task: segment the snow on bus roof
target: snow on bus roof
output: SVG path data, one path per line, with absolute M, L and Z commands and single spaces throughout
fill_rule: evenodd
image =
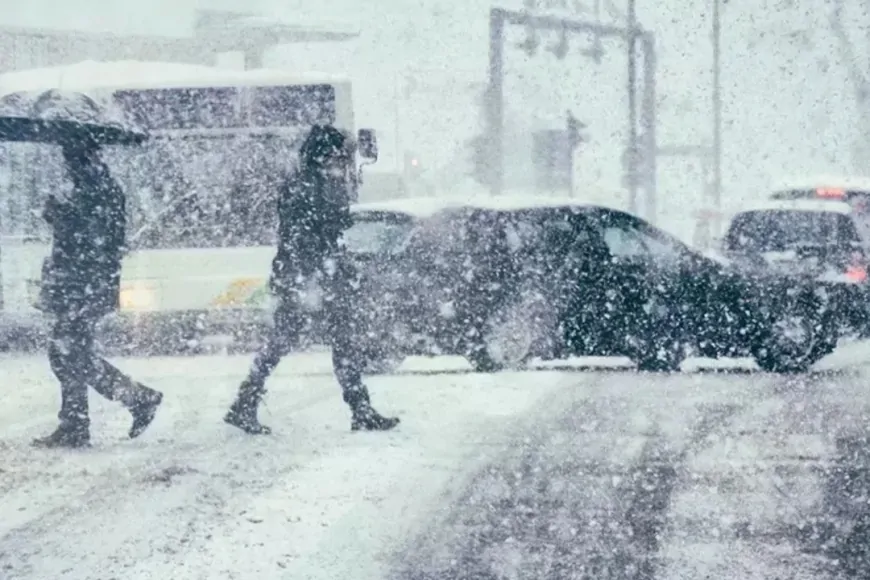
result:
M 792 178 L 783 180 L 775 183 L 772 189 L 777 192 L 796 190 L 813 190 L 819 188 L 827 188 L 863 191 L 870 191 L 870 177 L 856 176 L 847 176 L 819 175 L 802 178 Z
M 366 211 L 375 211 L 403 213 L 418 219 L 429 217 L 443 210 L 454 208 L 474 208 L 507 211 L 553 207 L 603 207 L 596 204 L 587 203 L 575 198 L 544 195 L 509 195 L 500 196 L 449 196 L 405 198 L 359 203 L 354 205 L 353 211 L 357 212 Z
M 0 95 L 21 91 L 38 91 L 54 89 L 81 91 L 104 89 L 108 90 L 125 88 L 134 89 L 236 85 L 249 85 L 253 86 L 275 84 L 291 85 L 296 84 L 324 84 L 348 82 L 347 77 L 317 73 L 300 73 L 271 69 L 237 70 L 181 63 L 150 61 L 121 60 L 117 61 L 85 61 L 70 65 L 31 69 L 0 74 Z

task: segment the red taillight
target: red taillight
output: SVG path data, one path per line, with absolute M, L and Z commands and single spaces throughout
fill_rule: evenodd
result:
M 816 190 L 816 194 L 818 197 L 825 198 L 844 199 L 846 195 L 845 189 L 837 188 L 819 188 Z
M 864 266 L 858 265 L 852 265 L 846 268 L 845 276 L 848 280 L 852 282 L 859 283 L 865 282 L 868 278 L 868 274 L 867 270 Z

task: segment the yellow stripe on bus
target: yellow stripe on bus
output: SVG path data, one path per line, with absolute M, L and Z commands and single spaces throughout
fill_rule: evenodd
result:
M 211 301 L 210 305 L 218 307 L 239 306 L 243 305 L 250 296 L 260 287 L 266 282 L 263 278 L 242 278 L 232 281 L 224 291 Z

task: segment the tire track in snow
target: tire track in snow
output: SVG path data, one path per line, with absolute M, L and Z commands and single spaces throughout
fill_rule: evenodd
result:
M 731 577 L 762 580 L 767 578 L 838 579 L 870 577 L 870 563 L 862 559 L 870 534 L 861 530 L 862 521 L 870 523 L 870 511 L 865 500 L 870 497 L 870 477 L 860 475 L 870 467 L 870 451 L 860 452 L 868 443 L 861 443 L 861 433 L 866 433 L 866 391 L 860 373 L 841 375 L 805 375 L 773 377 L 762 389 L 765 395 L 732 423 L 726 435 L 693 457 L 687 466 L 687 475 L 674 495 L 662 547 L 663 568 L 659 576 L 670 579 Z
M 660 537 L 671 495 L 686 458 L 704 446 L 710 434 L 723 428 L 742 407 L 728 403 L 691 405 L 688 409 L 665 409 L 663 413 L 677 413 L 671 419 L 683 422 L 683 434 L 656 421 L 642 429 L 623 426 L 627 401 L 613 408 L 612 399 L 603 398 L 574 405 L 556 424 L 517 443 L 518 452 L 486 470 L 473 481 L 466 496 L 452 506 L 451 515 L 436 531 L 425 534 L 417 546 L 404 555 L 411 563 L 400 567 L 395 576 L 407 580 L 526 578 L 584 578 L 600 580 L 649 580 L 655 577 Z M 643 412 L 643 401 L 630 407 L 630 412 Z M 695 421 L 684 412 L 692 409 Z
M 797 539 L 806 553 L 820 555 L 825 559 L 830 577 L 845 580 L 870 578 L 870 433 L 866 431 L 842 435 L 836 438 L 836 453 L 830 462 L 822 468 L 824 480 L 823 496 L 817 511 L 806 525 L 801 528 L 791 530 L 791 535 Z

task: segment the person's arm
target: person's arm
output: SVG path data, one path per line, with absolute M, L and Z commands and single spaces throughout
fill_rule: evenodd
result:
M 52 226 L 70 222 L 78 218 L 76 208 L 72 202 L 59 200 L 55 195 L 50 194 L 45 202 L 42 215 L 43 219 Z

